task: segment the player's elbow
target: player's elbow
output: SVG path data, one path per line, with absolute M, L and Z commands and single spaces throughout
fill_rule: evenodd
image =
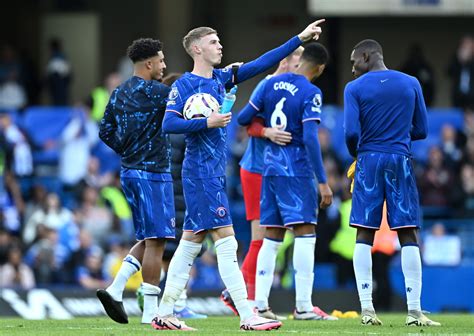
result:
M 246 117 L 245 112 L 244 114 L 242 110 L 238 115 L 237 120 L 238 124 L 242 126 L 248 126 L 250 124 L 251 120 L 248 120 L 250 119 Z

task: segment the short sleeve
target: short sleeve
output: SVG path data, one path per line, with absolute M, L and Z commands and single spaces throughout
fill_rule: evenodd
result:
M 309 90 L 304 99 L 303 114 L 302 121 L 304 122 L 312 120 L 319 122 L 321 121 L 322 103 L 322 99 L 323 99 L 321 90 L 316 88 L 313 90 Z

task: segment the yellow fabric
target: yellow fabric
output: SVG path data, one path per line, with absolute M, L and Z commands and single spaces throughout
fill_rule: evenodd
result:
M 356 159 L 350 166 L 347 172 L 347 177 L 351 180 L 350 191 L 352 194 L 354 186 L 354 181 L 356 166 Z
M 93 103 L 91 111 L 91 115 L 92 119 L 98 122 L 102 119 L 103 116 L 110 96 L 108 92 L 105 88 L 101 87 L 98 87 L 93 90 L 91 94 Z
M 114 187 L 104 187 L 101 191 L 101 197 L 109 201 L 113 209 L 115 214 L 121 219 L 128 219 L 132 217 L 131 210 L 127 201 L 122 192 L 118 189 Z
M 343 202 L 342 202 L 339 210 L 341 217 L 341 225 L 334 238 L 331 242 L 329 247 L 332 252 L 338 254 L 348 260 L 352 260 L 355 246 L 356 238 L 356 229 L 349 226 L 350 222 L 350 216 L 352 201 L 353 200 L 349 199 Z

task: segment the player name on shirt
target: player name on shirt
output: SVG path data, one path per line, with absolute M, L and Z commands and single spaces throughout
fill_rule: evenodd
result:
M 285 90 L 289 92 L 294 96 L 298 91 L 299 89 L 295 86 L 297 85 L 287 82 L 284 81 L 274 82 L 273 88 L 275 91 L 280 90 Z

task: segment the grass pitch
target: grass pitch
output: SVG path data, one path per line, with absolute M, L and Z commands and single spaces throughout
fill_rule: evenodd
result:
M 464 314 L 434 314 L 429 317 L 442 323 L 442 327 L 408 327 L 404 326 L 406 314 L 379 314 L 379 318 L 384 322 L 384 326 L 362 326 L 359 319 L 341 319 L 337 321 L 301 321 L 285 320 L 281 329 L 277 331 L 265 332 L 277 335 L 295 335 L 299 334 L 312 335 L 433 335 L 474 335 L 474 315 Z M 153 334 L 177 334 L 183 332 L 175 331 L 157 331 L 146 325 L 141 325 L 138 317 L 131 318 L 128 325 L 120 325 L 105 317 L 96 318 L 79 318 L 61 321 L 55 320 L 45 320 L 35 321 L 16 318 L 12 319 L 0 319 L 0 335 L 10 336 L 25 335 L 38 336 L 42 335 L 61 336 L 78 335 L 82 336 L 89 335 L 123 336 L 128 335 L 132 336 Z M 239 331 L 239 319 L 235 317 L 213 317 L 203 320 L 186 320 L 187 324 L 199 330 L 191 335 L 242 335 L 244 331 Z

